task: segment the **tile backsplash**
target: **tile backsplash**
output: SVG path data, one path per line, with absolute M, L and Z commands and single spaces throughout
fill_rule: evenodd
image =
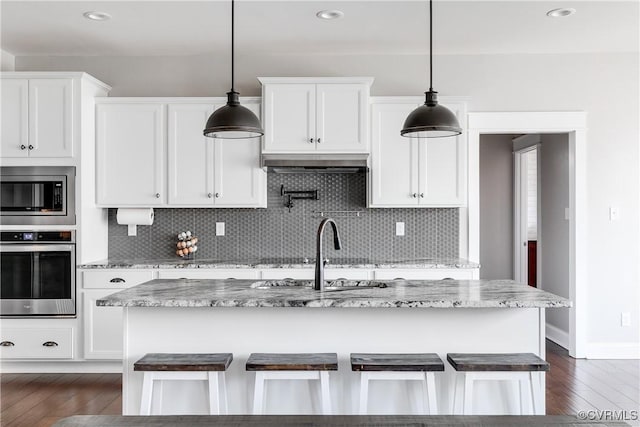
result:
M 322 219 L 317 213 L 323 211 L 361 211 L 360 216 L 353 214 L 328 214 L 336 220 L 343 244 L 342 250 L 336 252 L 332 245 L 331 229 L 325 231 L 325 247 L 329 258 L 367 258 L 375 260 L 395 260 L 432 257 L 458 257 L 459 210 L 455 208 L 388 209 L 366 209 L 366 174 L 273 174 L 268 175 L 268 209 L 179 208 L 155 210 L 154 225 L 137 227 L 137 236 L 127 236 L 127 226 L 116 224 L 116 209 L 109 209 L 109 259 L 179 259 L 175 254 L 177 232 L 189 230 L 199 238 L 195 259 L 244 260 L 259 258 L 288 258 L 315 257 L 315 244 L 317 227 Z M 284 200 L 280 193 L 281 184 L 288 190 L 319 190 L 319 200 L 294 200 L 294 205 L 290 212 L 284 205 Z M 405 222 L 405 236 L 395 236 L 395 222 Z M 225 222 L 225 236 L 215 236 L 216 222 Z

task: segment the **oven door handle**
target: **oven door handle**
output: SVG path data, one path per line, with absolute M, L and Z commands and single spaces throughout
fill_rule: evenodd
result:
M 16 244 L 13 243 L 9 244 L 0 244 L 0 252 L 72 252 L 75 245 L 71 244 Z

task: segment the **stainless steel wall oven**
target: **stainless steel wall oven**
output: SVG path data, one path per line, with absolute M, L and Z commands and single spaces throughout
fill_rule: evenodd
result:
M 0 316 L 5 317 L 34 316 L 43 317 L 76 316 L 76 274 L 75 231 L 2 231 L 0 235 Z
M 0 168 L 0 223 L 4 225 L 72 225 L 76 223 L 75 208 L 75 167 L 57 167 L 53 166 L 31 167 L 18 167 L 6 166 Z

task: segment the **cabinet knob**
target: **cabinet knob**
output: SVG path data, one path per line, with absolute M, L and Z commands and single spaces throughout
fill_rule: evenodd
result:
M 160 193 L 156 193 L 155 196 L 156 198 L 160 198 Z
M 417 193 L 413 193 L 412 196 L 413 198 L 417 198 L 418 197 Z
M 217 193 L 215 193 L 215 198 L 219 198 L 220 197 L 220 193 L 215 192 Z
M 310 138 L 309 141 L 309 143 L 314 143 L 314 138 Z
M 420 198 L 424 198 L 424 193 L 420 193 Z
M 59 344 L 54 341 L 47 341 L 42 344 L 42 345 L 46 347 L 57 347 L 58 345 Z
M 21 150 L 25 150 L 27 147 L 23 144 L 21 144 L 20 147 Z
M 317 143 L 321 143 L 321 138 L 318 138 L 317 141 Z
M 208 198 L 212 198 L 213 196 L 213 194 L 212 193 L 208 193 L 207 196 Z
M 0 346 L 5 347 L 12 347 L 16 345 L 13 342 L 9 341 L 2 341 L 1 343 L 0 341 Z
M 109 283 L 122 283 L 126 282 L 125 280 L 119 277 L 117 277 L 110 279 Z
M 30 144 L 28 147 L 29 150 L 33 150 L 34 148 L 34 146 Z

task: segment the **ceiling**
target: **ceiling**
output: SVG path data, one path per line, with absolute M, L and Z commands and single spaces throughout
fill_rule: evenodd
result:
M 230 30 L 230 1 L 2 1 L 0 5 L 0 48 L 17 56 L 45 55 L 50 56 L 128 56 L 197 55 L 229 52 Z M 434 52 L 440 54 L 584 53 L 589 52 L 639 52 L 639 1 L 529 1 L 521 0 L 499 1 L 468 1 L 443 0 L 434 2 Z M 239 54 L 257 53 L 270 54 L 420 54 L 428 51 L 427 1 L 240 1 L 236 4 L 236 46 Z M 346 15 L 341 19 L 326 22 L 315 17 L 317 10 L 341 9 Z M 546 12 L 557 7 L 573 7 L 578 13 L 564 18 L 548 18 Z M 87 20 L 81 15 L 87 11 L 103 11 L 113 16 L 112 20 L 100 22 Z

